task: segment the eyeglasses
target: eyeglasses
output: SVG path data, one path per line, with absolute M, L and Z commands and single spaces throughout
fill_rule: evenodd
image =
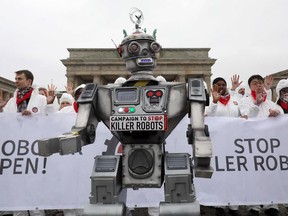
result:
M 253 81 L 249 84 L 252 85 L 263 85 L 264 83 L 265 82 L 258 80 L 260 81 Z

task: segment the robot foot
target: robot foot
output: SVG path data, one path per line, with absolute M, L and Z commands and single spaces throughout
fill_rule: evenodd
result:
M 88 204 L 85 206 L 83 216 L 129 216 L 131 215 L 129 210 L 124 203 L 106 204 L 102 204 L 98 203 L 100 204 Z
M 159 216 L 173 216 L 177 215 L 186 216 L 200 216 L 200 206 L 198 202 L 188 203 L 167 203 L 161 202 L 160 204 L 159 213 L 160 211 Z

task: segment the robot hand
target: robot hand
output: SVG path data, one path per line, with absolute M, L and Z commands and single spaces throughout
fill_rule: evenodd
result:
M 71 154 L 78 152 L 81 150 L 81 140 L 80 136 L 76 133 L 67 133 L 55 138 L 45 139 L 39 140 L 38 143 L 39 155 L 42 156 L 49 156 L 55 153 L 60 153 L 60 155 Z

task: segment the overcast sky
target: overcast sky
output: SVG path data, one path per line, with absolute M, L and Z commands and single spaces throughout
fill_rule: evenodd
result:
M 217 60 L 212 69 L 213 77 L 222 76 L 230 83 L 230 77 L 234 74 L 239 74 L 245 83 L 251 74 L 259 74 L 263 76 L 288 69 L 288 0 L 153 0 L 45 0 L 0 0 L 0 50 L 1 54 L 0 63 L 0 76 L 9 79 L 14 80 L 16 70 L 27 69 L 32 71 L 35 77 L 34 83 L 45 87 L 52 82 L 58 86 L 58 90 L 63 90 L 66 83 L 66 68 L 59 60 L 69 58 L 67 48 L 115 48 L 111 40 L 112 38 L 118 46 L 123 38 L 122 30 L 126 28 L 127 34 L 131 33 L 134 27 L 129 18 L 129 10 L 133 7 L 139 8 L 144 14 L 144 22 L 142 27 L 147 29 L 147 33 L 151 33 L 157 28 L 157 41 L 165 48 L 211 48 L 209 56 Z

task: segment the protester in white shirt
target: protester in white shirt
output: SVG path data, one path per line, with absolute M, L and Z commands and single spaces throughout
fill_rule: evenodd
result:
M 15 82 L 16 90 L 13 97 L 9 100 L 5 106 L 0 106 L 0 112 L 15 113 L 22 113 L 22 115 L 27 116 L 38 113 L 45 113 L 47 102 L 45 96 L 39 94 L 38 89 L 32 86 L 34 78 L 33 74 L 27 70 L 21 70 L 15 72 L 16 76 L 15 77 Z M 24 211 L 13 211 L 13 216 L 45 216 L 44 210 L 32 210 L 28 211 L 22 210 Z
M 206 107 L 205 115 L 208 116 L 218 116 L 235 117 L 239 117 L 240 113 L 238 107 L 238 103 L 237 98 L 236 98 L 230 94 L 227 88 L 227 84 L 223 77 L 218 77 L 213 80 L 212 85 L 213 83 L 211 97 L 212 99 L 208 107 Z
M 74 112 L 75 114 L 75 111 L 73 107 L 74 106 L 72 106 L 75 101 L 72 95 L 71 95 L 67 93 L 63 93 L 61 97 L 60 98 L 60 104 L 59 111 L 57 112 L 61 112 L 65 113 L 70 112 Z
M 233 97 L 229 92 L 225 79 L 221 77 L 218 77 L 213 80 L 212 85 L 212 100 L 209 105 L 206 109 L 205 114 L 207 116 L 213 116 L 234 117 L 239 117 L 240 113 L 238 107 L 238 103 L 237 98 Z M 232 205 L 228 207 L 229 209 L 229 214 L 232 216 L 238 216 L 239 214 L 238 210 L 240 206 L 233 205 L 232 207 Z M 225 214 L 225 206 L 216 206 L 215 215 L 218 216 L 224 216 Z M 232 83 L 232 88 L 236 88 L 235 84 L 236 85 L 238 86 L 239 82 L 233 79 L 237 79 L 234 75 L 231 79 Z M 239 77 L 238 75 L 238 79 L 239 81 Z
M 241 115 L 245 117 L 245 118 L 260 117 L 275 117 L 281 114 L 283 114 L 283 110 L 276 104 L 272 101 L 268 99 L 267 98 L 267 93 L 264 88 L 264 80 L 262 76 L 258 75 L 254 75 L 249 78 L 248 83 L 249 87 L 251 91 L 251 95 L 248 97 L 243 98 L 240 102 L 239 107 Z
M 23 114 L 21 115 L 29 115 L 37 113 L 44 113 L 46 108 L 47 102 L 45 97 L 39 94 L 38 89 L 32 86 L 32 85 L 34 78 L 33 74 L 30 71 L 26 70 L 22 70 L 20 71 L 16 71 L 15 84 L 17 89 L 14 93 L 14 95 L 7 103 L 4 107 L 0 107 L 0 112 L 10 112 L 14 113 L 18 112 Z
M 248 84 L 251 91 L 251 95 L 242 99 L 239 105 L 240 112 L 245 118 L 260 117 L 276 117 L 283 113 L 283 110 L 276 104 L 272 101 L 267 98 L 267 93 L 264 86 L 264 78 L 259 75 L 252 75 L 248 80 Z M 265 214 L 269 216 L 279 216 L 278 204 L 272 204 L 270 205 L 264 205 L 263 208 L 265 210 Z M 248 207 L 249 212 L 249 216 L 259 216 L 260 214 L 261 207 L 262 206 L 258 205 Z

